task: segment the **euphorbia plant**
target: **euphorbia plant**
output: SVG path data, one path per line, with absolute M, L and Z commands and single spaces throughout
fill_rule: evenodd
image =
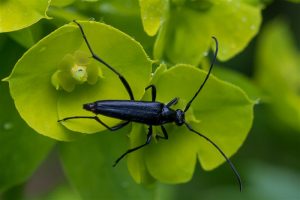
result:
M 77 27 L 73 23 L 60 28 L 42 40 L 32 48 L 21 58 L 8 78 L 11 93 L 20 114 L 27 123 L 39 133 L 58 140 L 81 140 L 80 135 L 104 131 L 105 127 L 101 126 L 93 120 L 79 119 L 60 123 L 56 120 L 69 116 L 91 115 L 81 107 L 85 103 L 108 99 L 129 99 L 126 91 L 117 76 L 105 67 L 88 57 L 89 52 Z M 157 101 L 168 102 L 175 97 L 180 97 L 179 103 L 174 108 L 182 108 L 193 95 L 206 76 L 206 72 L 189 65 L 176 65 L 168 69 L 164 64 L 157 68 L 153 76 L 151 77 L 151 61 L 137 42 L 123 33 L 107 25 L 95 22 L 80 22 L 83 27 L 90 42 L 98 56 L 117 69 L 128 81 L 131 86 L 136 99 L 149 100 L 148 93 L 143 89 L 151 83 L 157 86 Z M 150 183 L 156 179 L 162 182 L 171 183 L 187 182 L 193 174 L 197 156 L 204 169 L 210 170 L 220 165 L 224 160 L 213 147 L 197 135 L 192 134 L 185 128 L 176 127 L 171 125 L 166 125 L 170 140 L 166 141 L 152 142 L 148 147 L 130 155 L 128 161 L 129 170 L 135 180 L 140 183 Z M 251 126 L 253 115 L 253 103 L 240 88 L 211 76 L 200 95 L 194 102 L 190 110 L 187 114 L 187 120 L 198 130 L 214 141 L 230 156 L 234 154 L 242 144 Z M 144 142 L 147 130 L 145 126 L 133 123 L 131 129 L 128 133 L 130 146 L 134 147 Z M 106 117 L 100 118 L 110 125 L 118 124 L 119 120 Z M 159 134 L 155 129 L 154 134 Z

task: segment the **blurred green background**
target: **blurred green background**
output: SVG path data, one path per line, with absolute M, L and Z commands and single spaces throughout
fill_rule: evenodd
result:
M 19 116 L 9 95 L 8 84 L 0 82 L 0 199 L 51 200 L 99 199 L 98 193 L 107 194 L 107 199 L 162 199 L 179 200 L 184 199 L 199 200 L 227 199 L 296 200 L 300 199 L 300 161 L 299 157 L 300 147 L 300 28 L 300 4 L 289 1 L 248 1 L 252 3 L 261 3 L 265 6 L 262 10 L 262 23 L 258 33 L 241 53 L 226 61 L 218 61 L 216 75 L 243 88 L 248 94 L 259 102 L 255 107 L 253 126 L 245 142 L 236 155 L 230 158 L 237 167 L 242 177 L 245 189 L 240 193 L 232 174 L 226 164 L 208 172 L 197 166 L 192 180 L 187 183 L 175 185 L 168 185 L 159 183 L 155 186 L 136 186 L 126 170 L 125 163 L 116 169 L 108 169 L 109 163 L 101 173 L 78 177 L 87 180 L 82 181 L 83 185 L 78 185 L 78 180 L 74 180 L 74 173 L 86 173 L 80 168 L 76 169 L 76 165 L 85 166 L 88 172 L 91 168 L 104 167 L 97 160 L 97 153 L 105 152 L 106 162 L 111 163 L 121 150 L 127 148 L 123 142 L 126 136 L 107 134 L 90 136 L 82 142 L 77 142 L 57 145 L 54 140 L 41 136 L 28 127 Z M 4 33 L 0 33 L 0 79 L 5 78 L 9 75 L 15 64 L 25 51 L 42 38 L 60 26 L 74 19 L 87 19 L 94 18 L 98 21 L 103 21 L 129 34 L 142 44 L 148 54 L 152 56 L 154 37 L 150 37 L 144 32 L 139 9 L 138 1 L 130 0 L 78 1 L 53 1 L 47 12 L 52 19 L 41 19 L 36 22 L 28 22 L 29 27 L 16 31 Z M 64 155 L 75 159 L 64 159 L 64 169 L 62 169 L 61 159 Z M 74 145 L 79 152 L 64 151 Z M 0 9 L 5 6 L 6 1 L 0 1 Z M 95 179 L 96 186 L 88 181 Z M 89 152 L 94 152 L 94 156 L 88 156 Z M 125 181 L 116 186 L 114 182 L 120 182 Z M 165 63 L 171 62 L 169 56 Z M 117 171 L 118 175 L 110 175 Z M 224 74 L 221 68 L 226 68 Z M 98 180 L 107 175 L 111 176 Z M 98 144 L 99 148 L 93 149 Z M 111 182 L 106 181 L 111 178 Z

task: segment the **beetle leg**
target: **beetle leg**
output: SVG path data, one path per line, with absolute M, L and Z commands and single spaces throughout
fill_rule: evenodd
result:
M 179 99 L 180 98 L 176 97 L 175 98 L 170 101 L 170 102 L 165 105 L 168 107 L 172 107 L 170 106 L 176 105 Z
M 146 87 L 145 90 L 149 89 L 150 87 L 152 90 L 152 102 L 155 102 L 156 98 L 156 89 L 155 85 L 150 85 Z
M 141 145 L 131 149 L 129 149 L 116 160 L 113 166 L 114 167 L 118 164 L 120 160 L 126 156 L 126 155 L 135 151 L 149 144 L 150 144 L 152 136 L 152 127 L 150 124 L 148 134 L 147 133 L 147 138 L 145 143 Z
M 127 125 L 130 121 L 125 121 L 125 122 L 112 127 L 110 127 L 102 121 L 100 119 L 98 116 L 75 116 L 71 117 L 68 117 L 57 121 L 59 122 L 66 121 L 72 119 L 93 119 L 95 120 L 102 125 L 111 131 L 115 131 Z
M 168 135 L 166 129 L 165 130 L 164 126 L 161 125 L 161 129 L 163 133 L 164 136 L 156 135 L 156 139 L 163 139 L 167 140 L 168 139 Z
M 114 131 L 115 131 L 122 128 L 123 127 L 127 125 L 130 121 L 126 121 L 122 123 L 115 126 L 109 128 L 109 130 Z
M 102 59 L 96 55 L 91 47 L 90 43 L 89 43 L 81 25 L 75 20 L 72 21 L 77 24 L 79 28 L 83 38 L 89 50 L 92 55 L 93 58 L 98 61 L 104 65 L 117 75 L 119 75 L 118 76 L 125 88 L 127 92 L 128 93 L 131 100 L 134 100 L 134 96 L 132 92 L 132 90 L 129 84 L 125 78 L 124 78 L 122 74 L 121 74 L 115 69 L 107 63 Z

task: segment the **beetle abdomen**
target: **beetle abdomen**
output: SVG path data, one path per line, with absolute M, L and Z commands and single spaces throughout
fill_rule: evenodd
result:
M 141 101 L 119 100 L 102 100 L 104 101 L 99 101 L 92 103 L 84 105 L 84 108 L 95 113 L 95 114 L 99 114 L 119 119 L 131 121 L 143 123 L 151 125 L 156 125 L 160 124 L 161 117 L 160 119 L 161 114 L 164 104 L 157 102 Z

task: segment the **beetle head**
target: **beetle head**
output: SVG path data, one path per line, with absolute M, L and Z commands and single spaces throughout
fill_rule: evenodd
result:
M 175 121 L 176 125 L 180 126 L 184 124 L 185 120 L 185 114 L 181 109 L 177 109 L 176 112 L 176 117 Z
M 83 108 L 88 111 L 90 111 L 94 113 L 95 113 L 96 109 L 96 104 L 94 103 L 86 103 L 88 104 L 83 104 Z

